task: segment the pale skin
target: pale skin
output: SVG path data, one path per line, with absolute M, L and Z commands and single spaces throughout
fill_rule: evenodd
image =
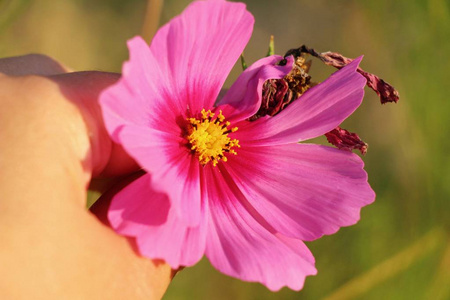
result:
M 141 257 L 134 248 L 133 240 L 115 234 L 108 226 L 105 214 L 110 197 L 114 192 L 114 188 L 95 205 L 92 213 L 85 209 L 87 189 L 90 185 L 105 188 L 104 181 L 97 179 L 109 177 L 108 188 L 113 181 L 116 190 L 139 169 L 133 160 L 117 145 L 111 141 L 103 125 L 97 100 L 101 90 L 115 82 L 120 75 L 110 73 L 92 72 L 79 72 L 67 73 L 67 69 L 52 59 L 39 55 L 0 59 L 0 299 L 158 299 L 162 297 L 172 278 L 172 272 L 169 266 L 161 261 L 154 261 Z

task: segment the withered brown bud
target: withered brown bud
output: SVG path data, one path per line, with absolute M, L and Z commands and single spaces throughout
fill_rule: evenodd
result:
M 381 103 L 384 104 L 388 102 L 398 102 L 399 98 L 398 91 L 392 86 L 384 81 L 384 80 L 373 74 L 369 73 L 358 67 L 357 71 L 366 78 L 367 82 L 367 86 L 374 90 L 380 98 Z M 320 58 L 324 63 L 328 65 L 333 66 L 339 69 L 350 63 L 352 60 L 338 53 L 334 52 L 326 52 L 320 54 Z
M 368 148 L 368 144 L 362 141 L 356 133 L 352 133 L 340 127 L 338 127 L 325 134 L 326 138 L 327 138 L 328 142 L 335 146 L 339 149 L 350 151 L 356 149 L 360 150 L 361 154 L 364 155 L 366 154 Z
M 316 84 L 311 82 L 311 78 L 308 73 L 311 63 L 310 61 L 307 62 L 304 56 L 297 56 L 293 68 L 290 73 L 281 79 L 272 79 L 265 82 L 263 86 L 261 106 L 256 114 L 249 118 L 250 122 L 267 115 L 273 116 L 278 113 L 294 100 L 300 97 L 305 91 Z
M 394 87 L 377 76 L 373 74 L 369 73 L 358 67 L 357 71 L 366 78 L 367 82 L 367 86 L 374 90 L 380 98 L 381 103 L 384 104 L 388 102 L 398 102 L 399 98 L 399 93 Z M 317 53 L 314 49 L 306 47 L 307 46 L 303 45 L 301 47 L 294 49 L 288 51 L 285 56 L 294 55 L 294 57 L 300 56 L 306 53 L 318 58 L 327 65 L 329 65 L 339 69 L 345 66 L 350 63 L 352 59 L 346 57 L 336 52 L 331 52 Z
M 263 116 L 268 115 L 273 116 L 283 108 L 287 103 L 291 101 L 290 91 L 287 82 L 281 79 L 272 79 L 266 81 L 263 86 L 261 106 L 256 114 L 252 116 L 249 120 L 253 121 Z

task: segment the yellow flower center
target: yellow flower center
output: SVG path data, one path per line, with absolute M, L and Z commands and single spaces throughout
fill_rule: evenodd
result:
M 230 122 L 226 122 L 221 110 L 217 115 L 209 110 L 206 112 L 204 108 L 201 112 L 201 118 L 187 118 L 190 124 L 188 127 L 188 134 L 187 138 L 192 150 L 194 151 L 199 160 L 202 165 L 205 165 L 211 161 L 215 167 L 220 160 L 225 162 L 228 160 L 224 153 L 238 154 L 231 148 L 236 147 L 240 147 L 238 139 L 231 139 L 228 136 L 229 133 L 237 131 L 237 127 L 228 129 Z

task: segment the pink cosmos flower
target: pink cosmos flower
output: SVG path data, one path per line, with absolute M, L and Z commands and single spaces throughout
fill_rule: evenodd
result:
M 261 282 L 274 292 L 284 286 L 297 290 L 302 288 L 306 276 L 316 274 L 314 258 L 304 243 L 335 232 L 341 227 L 356 224 L 362 207 L 373 202 L 375 195 L 368 183 L 361 159 L 355 154 L 324 146 L 300 143 L 333 130 L 360 105 L 366 81 L 356 70 L 361 59 L 357 59 L 322 83 L 312 88 L 275 117 L 263 117 L 253 122 L 247 121 L 259 109 L 263 84 L 267 79 L 282 78 L 292 69 L 293 59 L 289 56 L 285 65 L 276 64 L 284 58 L 272 56 L 259 60 L 243 72 L 222 99 L 217 99 L 225 79 L 250 38 L 254 21 L 244 4 L 212 0 L 194 2 L 181 14 L 160 29 L 149 47 L 139 36 L 129 41 L 130 60 L 124 64 L 122 79 L 101 94 L 101 103 L 107 129 L 115 142 L 120 143 L 147 173 L 118 193 L 112 201 L 109 211 L 110 223 L 119 234 L 135 237 L 140 253 L 146 257 L 163 259 L 174 268 L 193 265 L 206 255 L 214 267 L 224 273 L 246 281 Z

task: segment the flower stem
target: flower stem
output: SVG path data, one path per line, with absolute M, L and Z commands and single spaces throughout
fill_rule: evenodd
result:
M 147 5 L 146 13 L 145 15 L 142 29 L 141 34 L 144 40 L 150 43 L 158 28 L 162 9 L 165 0 L 148 0 Z

